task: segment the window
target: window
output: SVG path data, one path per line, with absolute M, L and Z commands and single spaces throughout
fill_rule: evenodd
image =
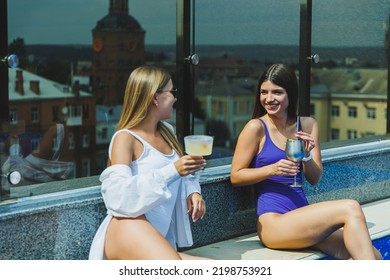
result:
M 39 139 L 35 138 L 34 137 L 31 141 L 31 151 L 34 152 L 39 152 Z
M 307 30 L 312 30 L 312 53 L 318 53 L 321 61 L 311 64 L 310 74 L 301 73 L 303 67 L 300 63 L 300 10 L 305 1 L 238 1 L 232 0 L 194 1 L 196 16 L 189 31 L 176 28 L 176 5 L 184 5 L 182 1 L 125 0 L 103 1 L 86 0 L 74 7 L 64 0 L 58 0 L 59 9 L 39 0 L 28 2 L 30 14 L 43 14 L 38 20 L 25 16 L 26 6 L 21 7 L 22 1 L 8 1 L 8 38 L 0 38 L 8 43 L 10 53 L 21 50 L 19 69 L 9 69 L 9 82 L 0 77 L 0 86 L 9 85 L 1 91 L 8 92 L 9 100 L 0 103 L 0 112 L 16 128 L 27 144 L 22 150 L 37 150 L 39 136 L 56 124 L 64 124 L 64 148 L 61 156 L 74 165 L 78 176 L 94 176 L 101 173 L 107 161 L 107 149 L 121 112 L 121 101 L 130 69 L 142 64 L 161 66 L 170 71 L 176 82 L 186 94 L 193 91 L 196 102 L 187 102 L 195 107 L 193 113 L 182 100 L 192 95 L 179 96 L 175 109 L 184 117 L 173 120 L 179 139 L 194 125 L 194 131 L 213 135 L 224 152 L 218 153 L 218 157 L 231 157 L 238 135 L 252 114 L 258 77 L 269 64 L 282 62 L 296 69 L 298 75 L 310 81 L 310 113 L 316 118 L 321 129 L 320 142 L 351 139 L 386 133 L 388 112 L 384 105 L 387 100 L 387 62 L 383 57 L 388 51 L 384 39 L 387 32 L 389 9 L 387 1 L 362 1 L 358 9 L 353 9 L 355 0 L 329 1 L 312 0 L 312 16 Z M 122 6 L 139 27 L 134 34 L 126 34 L 114 31 L 105 33 L 96 26 L 110 14 L 110 4 L 115 2 Z M 183 58 L 184 54 L 196 52 L 201 62 L 194 68 Z M 5 143 L 9 134 L 0 130 L 0 141 Z M 54 147 L 60 144 L 52 140 L 45 145 Z M 8 158 L 9 152 L 2 152 L 0 159 Z M 184 119 L 190 119 L 188 126 L 184 126 Z M 371 120 L 378 122 L 373 130 Z M 61 23 L 52 19 L 62 17 Z M 191 17 L 184 20 L 192 24 Z M 2 0 L 0 9 L 5 8 Z M 370 104 L 368 109 L 363 104 Z
M 246 122 L 251 119 L 259 74 L 271 63 L 279 63 L 283 61 L 297 69 L 299 53 L 299 20 L 300 2 L 286 0 L 278 1 L 277 18 L 281 19 L 279 15 L 289 15 L 281 20 L 275 21 L 262 20 L 270 17 L 270 10 L 276 11 L 272 4 L 256 0 L 242 1 L 234 1 L 222 2 L 208 1 L 195 1 L 196 16 L 195 27 L 195 50 L 200 58 L 200 63 L 194 69 L 195 73 L 194 86 L 195 95 L 200 101 L 201 108 L 197 111 L 205 112 L 204 116 L 199 116 L 202 122 L 220 121 L 218 125 L 203 133 L 214 135 L 214 143 L 229 143 L 222 146 L 224 153 L 219 153 L 220 158 L 230 156 L 234 150 L 238 136 Z M 208 98 L 217 101 L 215 112 L 206 107 Z M 230 131 L 227 138 L 225 131 Z
M 382 108 L 389 94 L 387 88 L 388 59 L 384 59 L 389 51 L 387 43 L 389 14 L 389 2 L 376 0 L 370 3 L 362 1 L 357 9 L 351 9 L 354 2 L 350 0 L 341 1 L 331 0 L 327 2 L 329 6 L 325 6 L 322 0 L 312 0 L 312 52 L 320 55 L 320 62 L 311 64 L 311 99 L 321 103 L 324 113 L 316 115 L 320 127 L 324 128 L 329 127 L 341 129 L 338 140 L 352 139 L 365 137 L 372 126 L 371 122 L 374 118 L 378 122 L 375 126 L 375 134 L 385 134 L 388 130 L 386 123 L 378 114 L 378 108 Z M 335 138 L 326 136 L 327 130 L 325 129 L 321 131 L 321 141 Z M 369 108 L 377 108 L 376 112 L 366 111 L 365 104 L 369 104 Z M 383 29 L 379 26 L 378 22 L 385 22 L 387 26 Z M 338 8 L 331 11 L 331 5 Z M 329 107 L 329 114 L 325 113 Z M 369 14 L 374 13 L 375 17 Z
M 352 118 L 356 118 L 357 116 L 357 107 L 348 107 L 348 117 Z
M 39 112 L 38 108 L 34 107 L 32 108 L 31 109 L 31 120 L 34 124 L 35 123 L 39 122 Z
M 75 148 L 75 142 L 74 135 L 71 131 L 68 136 L 68 149 L 70 150 L 74 150 Z
M 338 129 L 331 129 L 331 140 L 339 140 L 340 138 L 340 130 Z
M 18 122 L 18 114 L 17 110 L 10 110 L 10 124 L 17 124 Z
M 347 130 L 347 139 L 353 139 L 357 138 L 357 131 L 355 130 Z
M 332 117 L 336 117 L 340 116 L 340 107 L 338 106 L 333 105 L 332 107 L 331 105 L 331 115 Z
M 367 108 L 367 118 L 370 119 L 376 119 L 376 109 L 374 108 Z

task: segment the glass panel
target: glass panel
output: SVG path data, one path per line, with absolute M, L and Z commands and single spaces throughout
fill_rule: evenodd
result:
M 195 46 L 200 58 L 199 66 L 196 66 L 194 115 L 195 119 L 194 133 L 204 133 L 215 136 L 213 153 L 212 157 L 217 158 L 231 156 L 234 150 L 237 137 L 246 123 L 252 116 L 256 88 L 259 75 L 267 66 L 273 63 L 285 63 L 297 69 L 299 54 L 299 26 L 300 8 L 299 1 L 247 0 L 240 1 L 230 0 L 215 0 L 211 1 L 196 1 Z
M 9 69 L 9 102 L 10 120 L 2 122 L 0 128 L 0 166 L 4 175 L 14 170 L 21 172 L 22 181 L 15 186 L 11 185 L 5 176 L 1 178 L 1 200 L 46 192 L 58 191 L 58 188 L 43 189 L 38 183 L 97 175 L 106 167 L 108 146 L 121 112 L 124 90 L 129 73 L 135 68 L 143 64 L 156 65 L 167 68 L 175 76 L 176 1 L 132 0 L 83 0 L 35 0 L 8 0 L 8 34 L 9 52 L 18 54 L 20 62 L 17 68 Z
M 373 135 L 382 135 L 386 133 L 387 81 L 387 71 L 386 44 L 385 39 L 388 28 L 389 4 L 387 0 L 358 1 L 354 0 L 331 0 L 327 1 L 313 0 L 312 32 L 312 52 L 320 55 L 320 63 L 312 65 L 311 90 L 311 103 L 315 110 L 311 112 L 319 122 L 321 141 L 343 140 L 366 137 Z

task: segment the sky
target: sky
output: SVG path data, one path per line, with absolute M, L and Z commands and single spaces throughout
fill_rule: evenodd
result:
M 196 44 L 220 44 L 224 45 L 241 44 L 260 44 L 299 45 L 299 28 L 300 0 L 195 0 L 196 9 L 195 18 L 197 23 L 195 27 Z M 18 37 L 23 38 L 26 44 L 92 44 L 92 29 L 96 26 L 96 22 L 108 14 L 109 6 L 109 0 L 8 0 L 8 36 L 9 42 Z M 313 18 L 312 43 L 316 46 L 383 46 L 385 29 L 389 16 L 389 0 L 313 0 Z M 146 32 L 145 44 L 174 44 L 176 33 L 176 0 L 129 0 L 129 14 L 135 18 Z

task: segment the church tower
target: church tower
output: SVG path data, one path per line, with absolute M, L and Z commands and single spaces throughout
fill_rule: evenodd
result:
M 125 89 L 128 77 L 132 70 L 145 63 L 145 57 L 144 44 L 145 32 L 137 21 L 133 17 L 129 15 L 128 0 L 109 0 L 109 14 L 98 21 L 96 26 L 92 31 L 93 42 L 92 79 L 92 90 L 97 99 L 97 104 L 110 106 L 120 104 L 122 104 Z

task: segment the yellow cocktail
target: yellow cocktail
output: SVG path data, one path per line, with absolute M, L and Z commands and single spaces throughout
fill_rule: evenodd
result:
M 213 138 L 212 136 L 202 135 L 191 135 L 189 136 L 185 136 L 184 139 L 185 149 L 187 154 L 195 156 L 206 156 L 211 155 L 212 151 L 213 142 Z

